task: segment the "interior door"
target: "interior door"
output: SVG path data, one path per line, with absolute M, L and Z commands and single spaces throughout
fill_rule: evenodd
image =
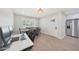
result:
M 55 28 L 54 30 L 55 26 L 55 22 L 54 22 L 50 20 L 48 22 L 48 30 L 50 35 L 55 36 Z

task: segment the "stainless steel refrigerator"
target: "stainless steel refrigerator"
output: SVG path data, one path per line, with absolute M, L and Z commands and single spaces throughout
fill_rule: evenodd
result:
M 79 37 L 79 19 L 70 19 L 72 20 L 67 20 L 66 23 L 66 35 L 69 36 Z

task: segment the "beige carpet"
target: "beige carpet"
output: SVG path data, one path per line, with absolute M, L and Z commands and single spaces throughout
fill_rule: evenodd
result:
M 32 51 L 79 51 L 79 38 L 68 37 L 68 36 L 63 39 L 58 39 L 54 37 L 44 34 L 40 34 L 39 36 L 35 38 L 34 43 L 34 47 L 33 45 Z

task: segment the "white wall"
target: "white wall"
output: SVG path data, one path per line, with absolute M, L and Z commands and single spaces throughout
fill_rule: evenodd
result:
M 19 33 L 19 28 L 24 27 L 38 27 L 38 19 L 29 17 L 19 15 L 15 15 L 14 18 L 14 25 L 15 31 L 14 29 L 15 33 Z
M 41 32 L 47 34 L 54 36 L 55 32 L 55 23 L 50 21 L 55 18 L 53 17 L 46 17 L 41 19 L 40 20 L 40 24 Z
M 0 26 L 5 26 L 12 25 L 13 27 L 13 14 L 11 10 L 12 9 L 4 8 L 0 8 Z
M 40 24 L 41 32 L 49 35 L 54 36 L 60 39 L 62 39 L 65 35 L 65 19 L 66 21 L 65 16 L 63 13 L 59 13 L 52 16 L 51 14 L 51 16 L 40 19 Z M 51 22 L 52 19 L 55 19 L 55 22 Z M 56 30 L 56 28 L 57 28 L 57 29 Z
M 66 36 L 65 32 L 66 26 L 66 17 L 63 13 L 59 13 L 58 17 L 59 16 L 58 20 L 59 19 L 59 22 L 57 19 L 57 21 L 59 24 L 58 25 L 58 29 L 59 35 L 57 36 L 61 39 L 65 37 L 63 36 Z

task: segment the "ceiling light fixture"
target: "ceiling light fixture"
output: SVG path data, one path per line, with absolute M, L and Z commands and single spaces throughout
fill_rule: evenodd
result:
M 40 8 L 36 11 L 39 13 L 43 13 L 45 11 L 41 8 Z

